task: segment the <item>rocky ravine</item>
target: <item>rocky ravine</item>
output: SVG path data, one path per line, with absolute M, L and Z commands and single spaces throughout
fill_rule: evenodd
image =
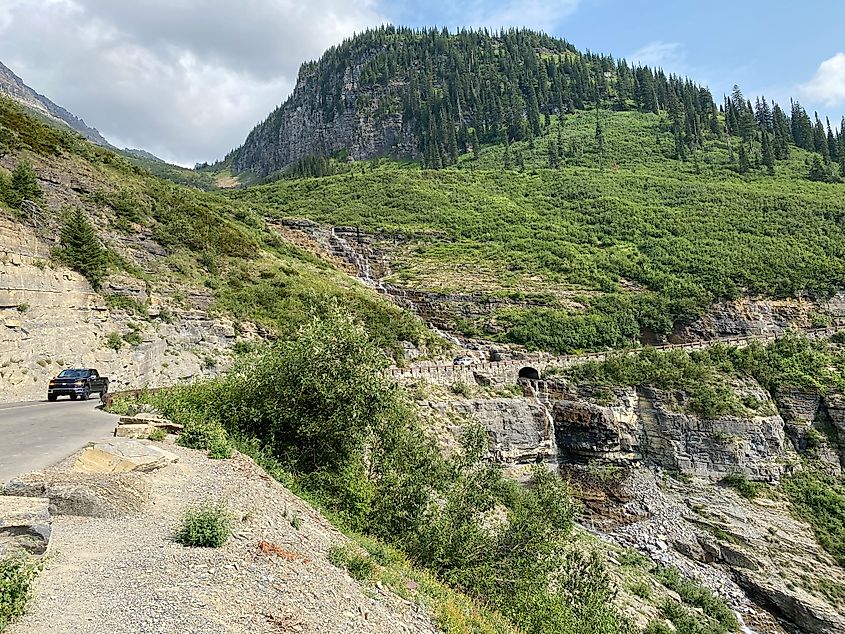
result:
M 559 469 L 571 480 L 584 505 L 581 523 L 611 545 L 634 547 L 656 561 L 676 567 L 728 600 L 745 619 L 753 633 L 781 632 L 765 611 L 771 612 L 792 633 L 830 634 L 845 632 L 845 572 L 818 544 L 809 525 L 791 516 L 788 503 L 777 496 L 746 500 L 718 481 L 730 474 L 741 474 L 751 480 L 775 483 L 802 467 L 801 456 L 808 451 L 807 437 L 827 439 L 811 451 L 832 473 L 841 473 L 845 460 L 845 402 L 837 395 L 824 397 L 798 392 L 770 395 L 752 380 L 734 387 L 759 401 L 758 416 L 705 419 L 683 411 L 684 395 L 645 387 L 608 389 L 577 388 L 562 381 L 521 381 L 524 396 L 505 396 L 495 377 L 483 377 L 471 396 L 459 396 L 444 387 L 409 378 L 428 425 L 444 447 L 454 447 L 462 427 L 472 419 L 487 428 L 491 460 L 505 467 L 512 476 L 520 478 L 530 466 L 540 463 Z

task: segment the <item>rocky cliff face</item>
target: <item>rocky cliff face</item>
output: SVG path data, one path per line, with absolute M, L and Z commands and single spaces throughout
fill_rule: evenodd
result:
M 94 367 L 111 378 L 113 390 L 167 385 L 213 373 L 230 362 L 229 350 L 235 339 L 235 331 L 230 321 L 210 317 L 199 300 L 190 308 L 161 310 L 167 299 L 154 293 L 151 298 L 145 285 L 134 278 L 114 276 L 106 280 L 103 291 L 107 295 L 150 304 L 150 310 L 143 316 L 124 309 L 111 309 L 78 273 L 48 263 L 50 245 L 38 238 L 33 231 L 16 222 L 0 217 L 0 401 L 16 401 L 45 398 L 47 380 L 66 367 Z
M 802 467 L 802 455 L 822 461 L 831 472 L 841 473 L 840 460 L 845 441 L 845 401 L 841 396 L 788 392 L 771 395 L 750 379 L 734 386 L 737 391 L 758 401 L 758 415 L 703 418 L 686 412 L 684 395 L 643 386 L 614 388 L 576 387 L 561 381 L 521 381 L 524 396 L 485 398 L 481 396 L 430 398 L 420 403 L 425 418 L 440 421 L 440 444 L 453 445 L 468 420 L 485 426 L 490 444 L 489 460 L 501 465 L 510 476 L 518 478 L 534 463 L 559 467 L 584 505 L 581 524 L 615 546 L 632 547 L 664 565 L 671 566 L 717 593 L 735 608 L 751 633 L 829 634 L 845 631 L 842 591 L 845 586 L 845 572 L 817 542 L 809 525 L 793 516 L 787 500 L 777 495 L 745 499 L 719 480 L 735 473 L 750 479 L 775 483 Z
M 106 139 L 94 128 L 89 127 L 84 121 L 35 91 L 24 83 L 21 79 L 0 61 L 0 94 L 11 98 L 37 114 L 51 121 L 70 128 L 96 144 L 104 146 L 110 145 Z
M 702 316 L 690 324 L 677 327 L 667 339 L 672 343 L 681 343 L 727 337 L 776 334 L 792 328 L 804 329 L 824 325 L 845 323 L 845 293 L 840 292 L 830 298 L 813 300 L 807 297 L 795 299 L 771 299 L 759 297 L 750 297 L 716 303 Z M 650 341 L 647 343 L 662 343 L 662 341 Z
M 236 173 L 249 171 L 263 177 L 283 169 L 298 160 L 310 156 L 332 156 L 345 151 L 354 160 L 386 155 L 397 157 L 413 155 L 417 152 L 417 140 L 409 125 L 404 122 L 401 113 L 379 114 L 393 104 L 389 89 L 384 87 L 360 86 L 360 79 L 365 60 L 360 60 L 334 76 L 325 74 L 317 64 L 303 65 L 291 97 L 251 132 L 242 146 L 232 153 L 232 170 Z M 339 111 L 329 111 L 324 107 L 325 99 L 320 95 L 328 89 L 333 94 L 339 95 Z
M 775 482 L 790 472 L 798 457 L 787 437 L 785 420 L 776 411 L 772 398 L 755 384 L 743 385 L 743 389 L 764 404 L 762 409 L 773 414 L 748 417 L 726 416 L 715 418 L 703 418 L 683 411 L 679 404 L 684 397 L 648 387 L 615 389 L 610 397 L 602 393 L 609 403 L 598 405 L 589 389 L 578 392 L 567 386 L 551 384 L 556 442 L 561 463 L 584 464 L 596 463 L 620 466 L 647 464 L 691 475 L 716 479 L 735 473 L 741 473 L 751 478 Z

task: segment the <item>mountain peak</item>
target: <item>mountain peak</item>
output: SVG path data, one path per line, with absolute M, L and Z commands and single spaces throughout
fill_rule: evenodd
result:
M 110 147 L 109 143 L 100 133 L 97 129 L 89 126 L 81 119 L 25 84 L 22 79 L 0 61 L 0 95 L 5 95 L 21 104 L 35 114 L 63 127 L 69 127 L 97 145 Z

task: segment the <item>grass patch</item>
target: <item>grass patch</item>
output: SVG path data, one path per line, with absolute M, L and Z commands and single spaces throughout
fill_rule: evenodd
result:
M 841 566 L 845 567 L 845 481 L 818 471 L 806 470 L 782 481 L 782 489 L 786 494 L 796 515 L 810 524 L 818 542 Z
M 152 430 L 148 436 L 148 439 L 152 441 L 159 442 L 163 441 L 167 438 L 167 433 L 164 428 L 157 427 Z

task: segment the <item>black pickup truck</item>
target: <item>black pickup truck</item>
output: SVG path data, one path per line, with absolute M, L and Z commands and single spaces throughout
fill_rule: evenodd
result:
M 92 393 L 98 393 L 101 398 L 108 392 L 109 381 L 108 377 L 101 377 L 96 369 L 65 369 L 49 382 L 47 397 L 49 401 L 55 401 L 60 395 L 68 395 L 71 400 L 81 399 L 86 401 Z

